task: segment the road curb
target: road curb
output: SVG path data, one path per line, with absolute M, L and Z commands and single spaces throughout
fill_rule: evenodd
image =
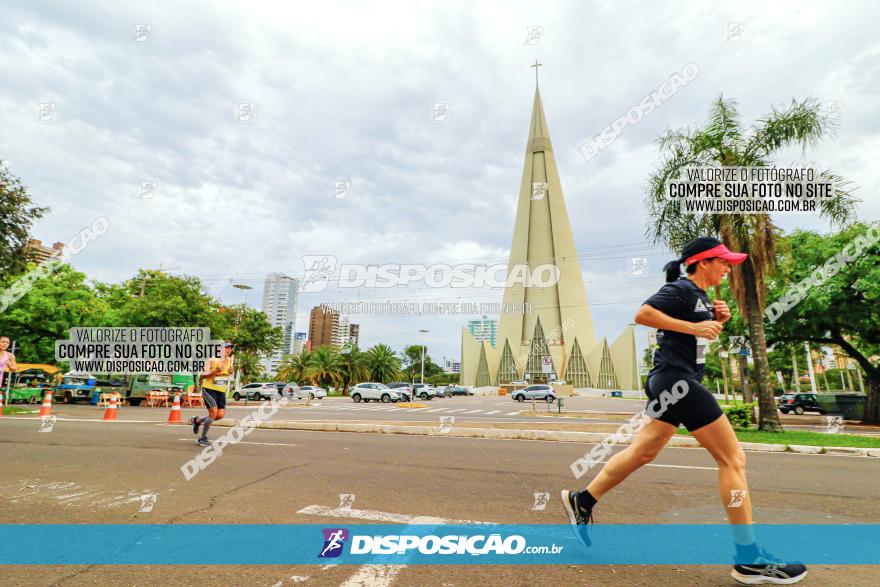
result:
M 266 421 L 257 423 L 258 428 L 312 431 L 395 434 L 516 440 L 532 440 L 583 443 L 592 443 L 614 436 L 614 433 L 541 430 L 518 429 L 452 428 L 443 430 L 438 426 L 409 426 L 382 424 L 339 422 L 312 422 Z M 825 447 L 801 445 L 770 444 L 742 442 L 741 447 L 745 450 L 755 452 L 789 452 L 807 454 L 854 455 L 870 457 L 880 457 L 880 449 L 873 449 L 853 447 Z M 697 447 L 701 445 L 692 437 L 675 436 L 670 439 L 668 446 L 679 447 Z M 230 427 L 240 424 L 241 420 L 225 418 L 214 423 L 215 426 Z M 629 444 L 629 440 L 615 442 L 617 444 Z

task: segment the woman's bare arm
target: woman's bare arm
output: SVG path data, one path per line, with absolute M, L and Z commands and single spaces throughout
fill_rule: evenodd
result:
M 636 323 L 660 330 L 667 330 L 714 340 L 723 328 L 722 323 L 712 320 L 695 323 L 673 318 L 645 303 L 639 309 L 634 319 Z

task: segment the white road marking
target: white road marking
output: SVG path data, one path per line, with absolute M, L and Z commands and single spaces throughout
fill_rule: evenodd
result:
M 505 414 L 505 415 L 510 416 L 514 415 L 518 415 L 521 413 L 518 411 L 514 411 L 516 412 L 510 412 Z
M 394 581 L 396 577 L 407 565 L 363 565 L 358 571 L 344 582 L 340 587 L 381 587 L 390 586 Z
M 492 411 L 486 412 L 486 415 L 491 415 L 500 413 L 499 409 L 494 411 Z
M 692 469 L 701 470 L 718 470 L 717 467 L 706 467 L 694 466 L 672 465 L 668 465 L 649 463 L 648 466 L 670 468 Z
M 299 514 L 368 520 L 392 523 L 399 523 L 421 525 L 475 524 L 484 524 L 491 525 L 495 523 L 466 520 L 458 520 L 429 516 L 419 516 L 378 511 L 349 508 L 330 507 L 317 505 L 310 505 L 298 511 Z
M 248 444 L 257 445 L 280 446 L 301 446 L 297 444 L 281 443 L 255 442 L 250 441 L 240 441 L 235 444 Z M 195 437 L 189 438 L 183 438 L 177 439 L 183 441 L 188 441 L 193 442 Z
M 474 410 L 463 412 L 466 414 L 471 414 L 476 413 L 483 412 L 483 410 L 479 409 L 475 410 Z

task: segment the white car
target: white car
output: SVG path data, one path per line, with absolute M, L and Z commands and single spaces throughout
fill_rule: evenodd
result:
M 383 403 L 396 402 L 400 399 L 400 395 L 396 391 L 381 383 L 368 382 L 355 385 L 351 390 L 351 398 L 355 403 L 373 401 L 382 401 Z
M 327 395 L 326 390 L 317 386 L 308 385 L 302 386 L 301 387 L 294 383 L 287 385 L 284 389 L 285 394 L 294 399 L 324 399 Z
M 233 392 L 233 399 L 237 401 L 244 397 L 248 400 L 259 401 L 263 399 L 280 398 L 281 394 L 276 384 L 269 382 L 254 382 L 246 385 L 239 391 Z

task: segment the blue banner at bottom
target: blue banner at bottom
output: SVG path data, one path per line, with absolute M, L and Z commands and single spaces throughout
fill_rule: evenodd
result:
M 590 527 L 591 548 L 582 546 L 569 525 L 408 525 L 397 524 L 281 525 L 220 524 L 204 525 L 0 525 L 0 564 L 34 565 L 87 564 L 237 564 L 241 565 L 338 564 L 521 564 L 530 565 L 575 564 L 733 564 L 734 548 L 730 525 L 594 525 Z M 880 525 L 828 525 L 752 525 L 759 546 L 781 560 L 809 564 L 880 564 Z

